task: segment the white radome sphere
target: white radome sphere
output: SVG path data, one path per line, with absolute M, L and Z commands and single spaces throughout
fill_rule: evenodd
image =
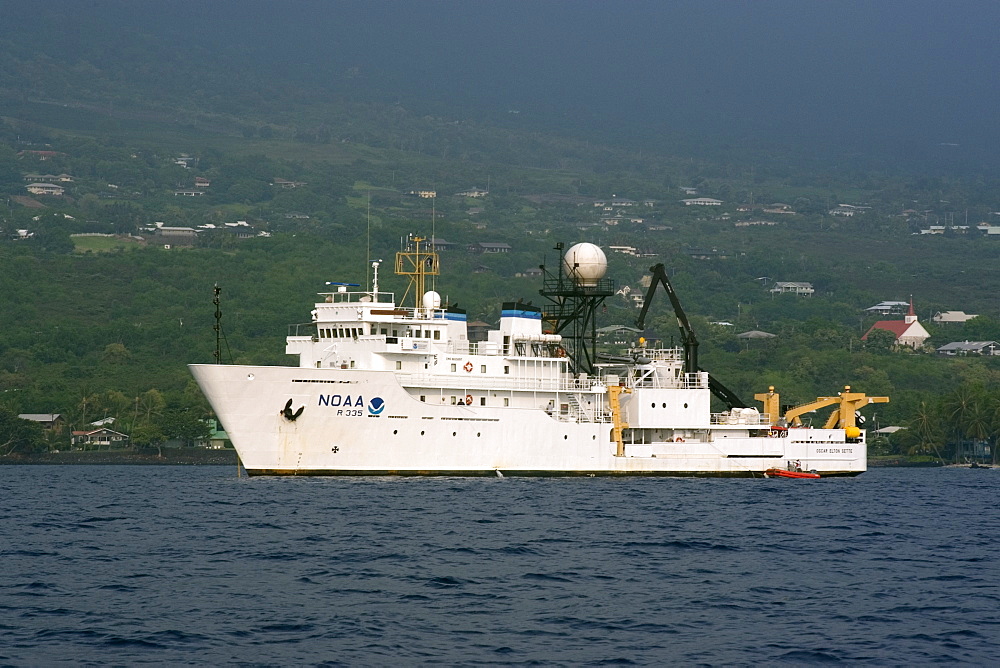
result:
M 599 280 L 605 276 L 607 269 L 607 260 L 604 252 L 599 246 L 589 243 L 578 243 L 566 251 L 563 260 L 563 265 L 566 275 L 573 279 L 579 286 L 596 286 Z
M 425 309 L 436 309 L 440 308 L 441 302 L 441 296 L 435 291 L 428 291 L 424 293 L 422 300 L 422 304 Z

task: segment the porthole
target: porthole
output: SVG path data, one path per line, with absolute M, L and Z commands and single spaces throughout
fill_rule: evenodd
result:
M 481 435 L 482 434 L 477 432 L 477 437 L 480 437 Z
M 425 435 L 425 431 L 421 431 L 420 434 L 421 436 Z
M 683 406 L 686 410 L 688 407 L 688 403 L 684 403 Z
M 656 409 L 654 408 L 656 407 L 655 402 L 653 403 L 651 403 L 651 408 L 652 408 Z
M 453 432 L 453 437 L 457 435 L 457 432 Z
M 564 440 L 568 440 L 568 435 L 564 435 Z
M 393 430 L 393 434 L 395 435 L 398 434 L 398 430 Z
M 662 404 L 662 408 L 666 408 L 666 404 L 664 401 Z

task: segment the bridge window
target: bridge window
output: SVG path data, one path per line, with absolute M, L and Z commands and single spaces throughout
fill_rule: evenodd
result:
M 434 340 L 440 340 L 440 330 L 434 330 L 433 335 Z

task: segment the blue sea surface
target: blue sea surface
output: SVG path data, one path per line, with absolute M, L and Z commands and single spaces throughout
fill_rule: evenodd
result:
M 238 478 L 231 467 L 109 466 L 1 466 L 0 476 L 0 665 L 81 665 L 192 664 L 385 666 L 390 663 L 459 665 L 748 664 L 835 662 L 896 665 L 932 662 L 994 665 L 1000 656 L 999 469 L 875 469 L 855 479 L 793 480 L 776 479 L 440 478 Z

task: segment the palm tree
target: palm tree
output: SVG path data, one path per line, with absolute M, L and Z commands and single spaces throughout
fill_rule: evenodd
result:
M 945 398 L 943 405 L 944 414 L 949 431 L 958 444 L 955 449 L 955 460 L 957 464 L 962 451 L 961 442 L 968 437 L 972 437 L 970 433 L 970 427 L 974 422 L 978 424 L 984 419 L 983 412 L 980 407 L 983 403 L 983 391 L 981 387 L 963 384 L 952 393 Z
M 938 411 L 928 401 L 921 401 L 916 414 L 910 425 L 916 435 L 918 440 L 917 444 L 910 449 L 909 454 L 925 454 L 933 451 L 940 461 L 942 459 L 937 445 L 944 442 L 945 437 Z

